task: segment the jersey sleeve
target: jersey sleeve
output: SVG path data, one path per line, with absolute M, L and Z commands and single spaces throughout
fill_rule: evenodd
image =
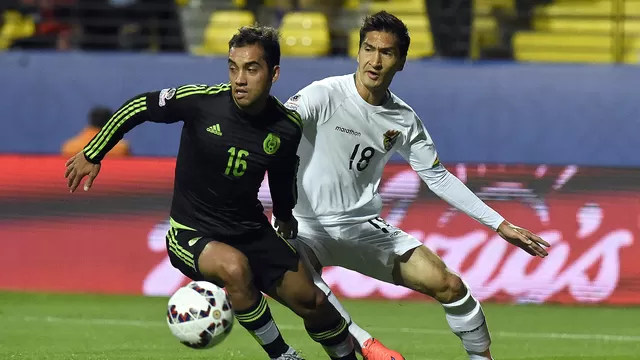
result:
M 105 125 L 90 141 L 83 150 L 86 159 L 93 163 L 99 163 L 104 157 L 123 137 L 130 130 L 144 122 L 167 123 L 174 123 L 181 120 L 186 121 L 195 116 L 198 110 L 198 101 L 201 96 L 210 93 L 213 88 L 205 85 L 187 85 L 176 88 L 169 88 L 158 91 L 149 92 L 138 95 L 125 102 L 112 116 Z
M 407 140 L 399 151 L 430 189 L 439 197 L 457 209 L 463 212 L 477 221 L 495 230 L 505 220 L 502 216 L 486 204 L 440 163 L 434 143 L 421 120 L 414 114 L 414 123 Z
M 297 175 L 299 164 L 299 158 L 296 152 L 302 135 L 302 131 L 297 131 L 296 136 L 287 143 L 284 151 L 272 164 L 268 170 L 268 178 L 273 206 L 273 214 L 276 219 L 286 221 L 292 217 L 292 212 L 297 202 L 298 197 L 297 182 Z
M 304 125 L 320 122 L 323 117 L 323 112 L 327 111 L 330 91 L 327 87 L 317 82 L 314 82 L 301 90 L 290 98 L 288 100 L 284 105 L 287 109 L 297 112 L 300 116 Z
M 435 167 L 439 164 L 438 154 L 434 143 L 430 135 L 426 129 L 423 123 L 414 112 L 410 130 L 407 137 L 398 151 L 409 163 L 414 170 L 418 172 Z

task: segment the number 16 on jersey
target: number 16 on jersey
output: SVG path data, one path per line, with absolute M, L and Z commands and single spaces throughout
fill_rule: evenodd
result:
M 231 147 L 228 151 L 229 155 L 230 154 L 225 172 L 225 175 L 233 174 L 233 176 L 238 177 L 242 176 L 245 172 L 247 167 L 247 162 L 243 158 L 249 155 L 248 151 L 240 149 L 236 149 L 235 147 Z
M 375 154 L 375 149 L 371 147 L 366 147 L 361 150 L 359 161 L 358 159 L 355 166 L 358 171 L 364 171 L 368 166 L 370 161 Z M 352 152 L 349 163 L 349 169 L 353 169 L 354 161 L 358 155 L 360 144 L 356 144 Z

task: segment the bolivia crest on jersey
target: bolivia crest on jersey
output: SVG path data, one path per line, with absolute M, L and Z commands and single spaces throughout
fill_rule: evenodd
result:
M 265 139 L 263 143 L 263 150 L 264 150 L 266 154 L 271 155 L 275 154 L 279 148 L 280 146 L 280 138 L 277 134 L 269 133 Z
M 394 145 L 400 133 L 399 131 L 395 130 L 389 130 L 383 134 L 383 144 L 385 151 L 389 151 Z

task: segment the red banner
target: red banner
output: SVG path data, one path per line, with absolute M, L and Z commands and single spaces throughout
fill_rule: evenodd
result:
M 553 244 L 546 259 L 536 259 L 510 245 L 489 230 L 434 196 L 406 164 L 389 164 L 380 187 L 385 202 L 384 218 L 412 234 L 441 256 L 450 267 L 461 274 L 480 300 L 508 302 L 536 302 L 640 304 L 640 245 L 636 244 L 640 228 L 640 169 L 582 168 L 574 166 L 468 165 L 455 163 L 448 168 L 489 204 L 512 222 L 534 231 Z M 187 280 L 169 264 L 164 241 L 173 183 L 174 159 L 144 159 L 106 160 L 92 191 L 69 194 L 63 176 L 65 158 L 0 156 L 0 231 L 3 250 L 0 265 L 0 289 L 169 295 Z M 381 282 L 341 268 L 325 268 L 323 276 L 338 295 L 352 298 L 427 299 L 409 290 Z M 260 192 L 265 207 L 271 207 L 266 180 Z

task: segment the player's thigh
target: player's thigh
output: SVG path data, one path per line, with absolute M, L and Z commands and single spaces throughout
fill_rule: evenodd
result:
M 251 271 L 247 257 L 239 250 L 227 244 L 202 235 L 194 231 L 170 228 L 166 238 L 169 257 L 172 264 L 186 276 L 193 280 L 204 280 L 212 282 L 222 287 L 226 287 L 230 285 L 234 287 L 246 287 L 250 284 L 252 279 Z
M 441 258 L 431 250 L 424 246 L 420 246 L 411 250 L 404 255 L 398 258 L 394 267 L 393 274 L 395 283 L 436 298 L 445 300 L 449 297 L 454 297 L 460 289 L 462 285 L 461 280 L 457 274 L 447 267 Z
M 319 240 L 328 236 L 319 225 L 314 226 L 314 225 L 304 221 L 298 221 L 298 235 L 295 239 L 291 239 L 290 242 L 296 249 L 305 265 L 315 270 L 318 274 L 322 273 L 323 262 L 319 259 L 324 259 L 327 263 L 327 255 L 328 253 L 326 249 Z
M 261 292 L 270 293 L 280 283 L 284 275 L 288 271 L 297 271 L 300 258 L 298 253 L 293 244 L 277 234 L 270 225 L 263 230 L 242 240 L 237 246 L 247 257 L 252 270 L 255 285 Z
M 223 286 L 240 290 L 253 290 L 253 275 L 249 260 L 243 253 L 234 247 L 228 244 L 214 240 L 207 242 L 200 254 L 198 261 L 198 271 L 205 279 L 214 280 L 211 282 L 221 282 Z
M 343 259 L 345 247 L 340 242 L 338 233 L 330 233 L 318 221 L 302 220 L 298 219 L 298 233 L 296 238 L 292 242 L 296 247 L 300 253 L 304 261 L 308 263 L 319 272 L 323 266 L 337 266 Z M 338 231 L 340 229 L 332 229 Z
M 303 239 L 297 238 L 289 240 L 290 242 L 295 248 L 304 264 L 315 271 L 320 274 L 322 271 L 322 265 L 315 253 L 312 247 L 307 244 Z
M 344 267 L 385 282 L 398 284 L 393 275 L 395 266 L 400 258 L 415 248 L 422 246 L 421 242 L 414 237 L 398 228 L 390 225 L 383 220 L 379 218 L 356 225 L 344 228 L 341 232 L 340 248 L 335 250 L 335 265 Z
M 253 269 L 255 282 L 258 288 L 289 308 L 304 319 L 313 312 L 315 308 L 321 304 L 327 298 L 322 291 L 314 285 L 312 277 L 300 255 L 296 245 L 277 234 L 273 228 L 269 228 L 260 236 L 243 248 L 248 256 Z

